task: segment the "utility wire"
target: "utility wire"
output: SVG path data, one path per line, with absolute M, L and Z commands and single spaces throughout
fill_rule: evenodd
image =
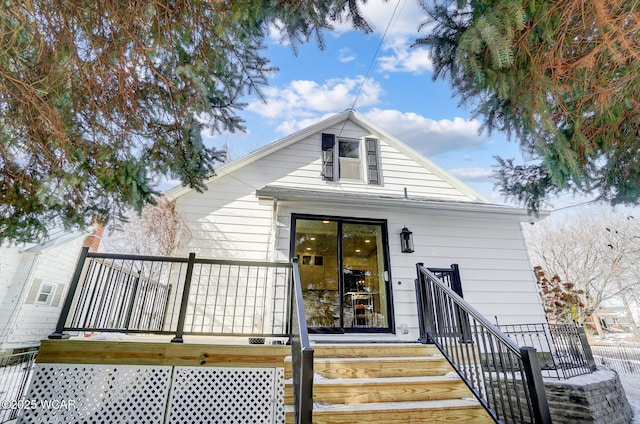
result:
M 351 109 L 355 109 L 356 103 L 363 89 L 363 87 L 366 82 L 367 81 L 375 63 L 375 61 L 379 53 L 389 31 L 393 23 L 400 4 L 403 0 L 398 0 L 384 32 L 373 56 L 370 62 L 366 73 L 354 97 L 351 107 Z M 342 126 L 338 134 L 339 137 L 341 134 L 347 121 L 344 121 Z
M 374 54 L 371 60 L 368 68 L 364 78 L 361 83 L 359 88 L 354 98 L 351 108 L 354 109 L 358 98 L 362 90 L 364 85 L 368 79 L 378 54 L 394 21 L 395 16 L 399 6 L 402 0 L 398 0 L 395 7 L 391 17 L 390 18 L 386 28 Z
M 594 199 L 592 200 L 586 201 L 573 205 L 566 206 L 551 210 L 550 213 L 553 213 L 559 211 L 573 208 L 592 203 L 598 202 L 600 200 L 598 199 Z

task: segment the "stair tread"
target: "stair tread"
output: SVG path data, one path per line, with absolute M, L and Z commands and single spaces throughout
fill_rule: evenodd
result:
M 342 344 L 313 344 L 314 357 L 353 357 L 390 356 L 394 357 L 403 356 L 421 356 L 440 353 L 435 345 L 428 345 L 417 343 L 383 343 L 369 344 L 346 343 Z
M 447 409 L 454 408 L 458 409 L 475 408 L 481 408 L 480 404 L 476 399 L 470 398 L 464 398 L 462 399 L 428 400 L 418 401 L 384 402 L 353 404 L 313 403 L 313 413 L 331 412 L 342 411 L 342 412 L 353 411 L 386 411 L 390 410 L 399 411 L 422 410 L 429 409 Z M 286 405 L 285 410 L 293 409 L 293 405 Z
M 365 360 L 370 360 L 374 361 L 379 360 L 411 360 L 434 359 L 444 359 L 444 356 L 437 354 L 429 354 L 431 355 L 409 356 L 375 356 L 353 357 L 343 357 L 339 356 L 327 357 L 321 357 L 317 359 L 321 361 L 332 360 L 360 361 Z
M 458 375 L 454 373 L 450 375 L 413 376 L 385 377 L 353 378 L 329 378 L 323 377 L 317 374 L 314 375 L 314 385 L 356 385 L 397 384 L 426 383 L 449 382 L 453 383 L 462 381 Z M 287 379 L 284 384 L 293 384 L 292 379 Z
M 384 347 L 395 347 L 399 348 L 408 347 L 425 347 L 423 348 L 435 347 L 435 345 L 417 343 L 413 342 L 401 343 L 337 343 L 333 344 L 325 343 L 316 343 L 312 342 L 311 344 L 313 348 L 324 349 L 343 348 L 366 349 L 372 349 Z
M 425 361 L 423 360 L 441 361 L 446 359 L 441 355 L 429 355 L 425 356 L 392 356 L 360 357 L 326 357 L 314 358 L 314 362 L 334 362 L 338 361 L 343 362 L 378 362 L 383 361 L 387 362 L 402 361 Z

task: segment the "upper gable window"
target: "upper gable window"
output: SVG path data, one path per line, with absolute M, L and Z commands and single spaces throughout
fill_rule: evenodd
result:
M 339 178 L 341 179 L 362 180 L 361 165 L 360 142 L 359 140 L 338 140 L 339 149 L 338 147 L 339 166 L 338 169 Z
M 332 134 L 322 134 L 322 173 L 323 179 L 331 181 L 345 180 L 356 181 L 361 181 L 370 184 L 380 184 L 380 178 L 378 154 L 378 140 L 373 138 L 356 139 L 342 138 L 337 138 Z M 367 169 L 367 173 L 362 171 Z

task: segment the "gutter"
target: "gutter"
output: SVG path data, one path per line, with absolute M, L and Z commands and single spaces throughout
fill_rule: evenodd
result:
M 300 190 L 269 186 L 256 190 L 256 197 L 267 199 L 272 198 L 281 201 L 288 201 L 333 203 L 342 205 L 373 206 L 419 210 L 433 215 L 452 216 L 452 212 L 458 217 L 497 219 L 531 223 L 536 222 L 548 216 L 551 212 L 545 211 L 541 212 L 538 217 L 530 215 L 525 209 L 493 204 L 479 203 L 453 202 L 444 200 L 420 199 L 405 197 L 398 197 L 366 196 L 353 194 Z

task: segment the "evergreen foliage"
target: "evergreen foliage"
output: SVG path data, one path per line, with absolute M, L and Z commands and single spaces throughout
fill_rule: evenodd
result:
M 0 205 L 0 241 L 22 242 L 45 237 L 49 227 L 83 228 L 94 219 L 104 223 L 119 218 L 130 207 L 140 211 L 145 204 L 154 203 L 153 181 L 162 176 L 179 177 L 184 184 L 203 191 L 205 179 L 213 174 L 215 165 L 226 153 L 204 145 L 200 134 L 203 129 L 213 133 L 232 132 L 245 129 L 238 115 L 242 95 L 259 92 L 273 69 L 261 54 L 264 35 L 270 25 L 277 26 L 292 45 L 316 37 L 321 46 L 320 30 L 330 29 L 333 22 L 349 19 L 360 30 L 371 31 L 362 18 L 355 0 L 319 0 L 302 2 L 297 0 L 144 0 L 124 1 L 30 0 L 0 0 Z
M 640 2 L 624 0 L 491 0 L 438 0 L 422 3 L 429 19 L 421 27 L 429 32 L 414 43 L 431 47 L 435 78 L 448 79 L 461 103 L 472 106 L 475 116 L 484 119 L 484 129 L 504 131 L 509 137 L 518 139 L 528 163 L 515 166 L 512 160 L 498 158 L 500 167 L 497 175 L 503 193 L 522 202 L 534 213 L 539 211 L 546 197 L 564 190 L 592 194 L 613 204 L 638 204 L 640 200 Z

